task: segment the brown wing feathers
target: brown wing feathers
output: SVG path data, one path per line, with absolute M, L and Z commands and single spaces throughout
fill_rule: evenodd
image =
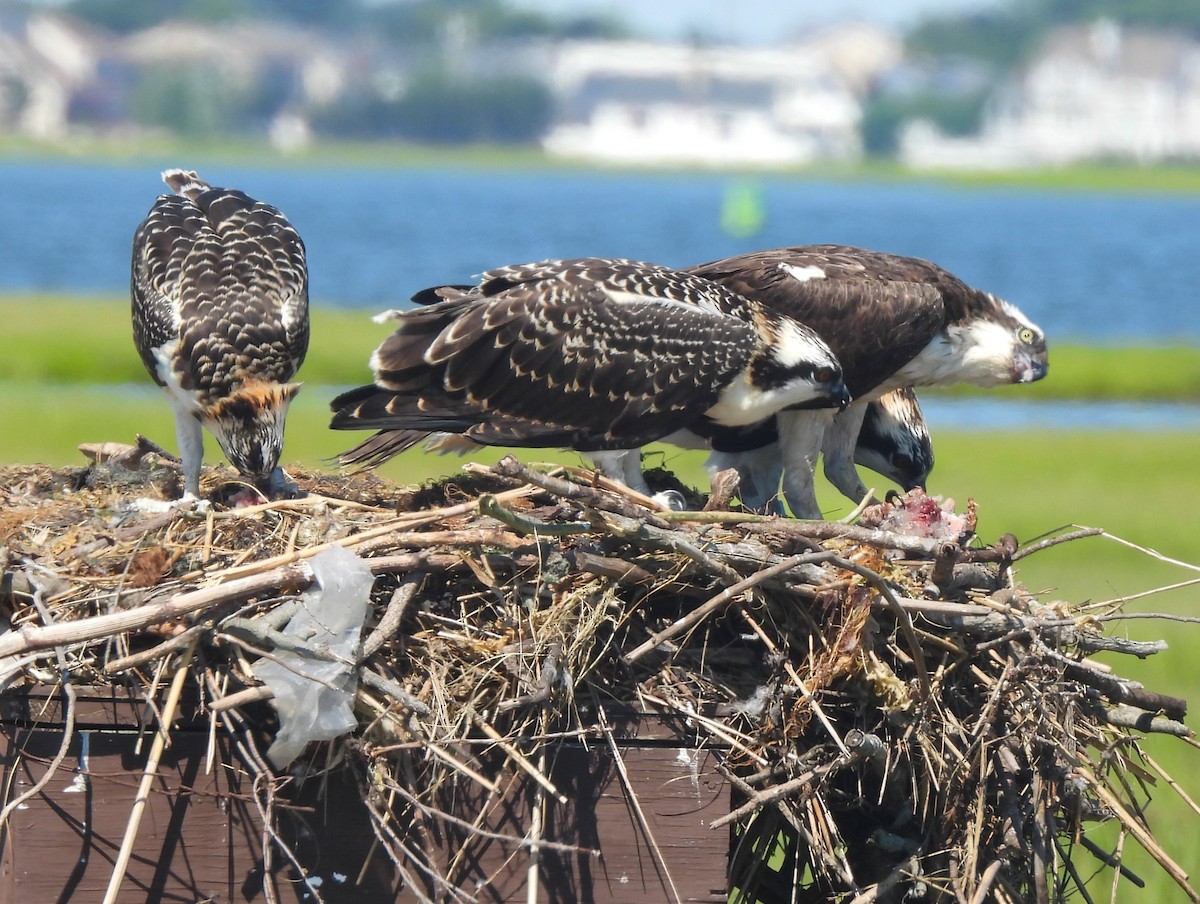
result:
M 464 433 L 479 442 L 520 445 L 569 446 L 580 449 L 628 448 L 657 439 L 712 407 L 722 384 L 744 368 L 753 350 L 753 328 L 742 320 L 697 306 L 672 303 L 666 289 L 639 285 L 646 298 L 613 300 L 597 286 L 602 281 L 629 293 L 637 263 L 584 261 L 552 262 L 492 272 L 477 288 L 399 315 L 400 326 L 375 352 L 376 385 L 352 391 L 334 400 L 333 428 L 354 429 L 376 426 L 399 432 L 444 430 Z M 374 458 L 373 450 L 410 446 L 417 439 L 407 436 L 368 440 L 371 450 L 355 449 L 349 455 Z M 671 272 L 655 267 L 646 279 Z
M 828 342 L 844 368 L 846 386 L 856 398 L 872 390 L 916 355 L 949 323 L 965 316 L 965 302 L 971 295 L 983 295 L 929 261 L 844 246 L 816 245 L 755 252 L 688 268 L 689 272 L 718 282 L 735 292 L 758 300 L 771 309 L 782 311 L 809 325 Z

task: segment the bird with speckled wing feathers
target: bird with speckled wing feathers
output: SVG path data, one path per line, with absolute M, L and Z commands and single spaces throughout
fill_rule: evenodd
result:
M 382 315 L 399 325 L 371 356 L 375 380 L 333 400 L 333 429 L 372 429 L 381 431 L 342 456 L 343 463 L 373 466 L 440 431 L 477 445 L 571 448 L 587 454 L 606 475 L 646 493 L 638 457 L 627 452 L 705 421 L 720 425 L 749 424 L 790 406 L 842 407 L 849 402 L 836 358 L 812 330 L 787 315 L 779 315 L 716 284 L 650 263 L 596 258 L 518 264 L 487 272 L 475 286 L 442 286 L 419 295 L 424 307 Z
M 131 271 L 132 318 L 135 345 L 152 379 L 166 391 L 174 412 L 184 478 L 184 499 L 199 497 L 204 427 L 214 435 L 230 463 L 268 499 L 296 493 L 279 466 L 288 408 L 300 385 L 291 382 L 306 354 L 309 337 L 308 282 L 305 247 L 298 233 L 278 209 L 234 189 L 213 187 L 191 171 L 172 168 L 161 175 L 173 193 L 159 196 L 134 235 Z
M 963 383 L 984 387 L 1033 382 L 1046 376 L 1048 364 L 1045 334 L 1013 304 L 968 285 L 941 267 L 926 260 L 847 246 L 815 245 L 759 251 L 688 268 L 686 272 L 713 280 L 777 313 L 786 314 L 814 329 L 838 356 L 853 403 L 841 412 L 780 411 L 776 416 L 785 498 L 796 517 L 820 518 L 813 483 L 817 459 L 823 457 L 825 475 L 843 494 L 858 503 L 868 492 L 854 466 L 855 450 L 870 403 L 892 390 Z

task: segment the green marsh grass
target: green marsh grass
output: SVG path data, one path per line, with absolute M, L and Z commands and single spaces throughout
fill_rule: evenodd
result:
M 433 146 L 395 141 L 321 141 L 297 152 L 284 154 L 263 141 L 242 136 L 216 135 L 205 141 L 183 140 L 164 134 L 131 138 L 73 134 L 69 144 L 38 142 L 11 136 L 0 138 L 0 162 L 88 161 L 114 165 L 138 165 L 153 170 L 186 162 L 188 166 L 225 165 L 279 168 L 342 168 L 408 169 L 455 168 L 501 171 L 562 170 L 630 172 L 630 167 L 607 168 L 590 161 L 571 160 L 547 155 L 535 146 L 482 144 L 462 146 Z M 825 163 L 769 170 L 728 168 L 722 173 L 818 180 L 911 184 L 924 183 L 977 188 L 1143 194 L 1147 193 L 1185 195 L 1200 193 L 1200 166 L 1183 162 L 1148 166 L 1096 163 L 1011 171 L 910 170 L 891 160 L 872 159 L 852 164 Z M 688 172 L 687 166 L 670 170 L 647 166 L 640 171 L 657 173 Z M 712 172 L 708 167 L 696 167 L 691 171 Z
M 7 339 L 5 355 L 0 356 L 0 383 L 25 382 L 76 383 L 144 383 L 148 378 L 132 346 L 128 299 L 109 296 L 85 298 L 33 293 L 0 296 L 0 318 Z M 1096 347 L 1056 343 L 1050 350 L 1050 375 L 1038 384 L 987 391 L 1032 400 L 1056 399 L 1200 402 L 1200 349 L 1182 345 L 1159 347 Z M 368 380 L 367 362 L 371 351 L 390 331 L 390 325 L 372 323 L 373 310 L 339 308 L 315 301 L 312 307 L 313 335 L 321 338 L 311 346 L 299 378 L 308 384 L 349 385 Z M 939 394 L 968 395 L 985 391 L 964 389 Z M 396 298 L 394 303 L 401 307 L 407 299 Z

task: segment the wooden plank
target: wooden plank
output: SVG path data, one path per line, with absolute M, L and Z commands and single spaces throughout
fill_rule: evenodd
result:
M 204 769 L 206 734 L 177 731 L 159 766 L 161 777 L 148 801 L 135 850 L 119 900 L 123 902 L 262 901 L 262 822 L 249 794 L 251 782 L 225 741 L 219 746 L 220 765 L 209 776 Z M 139 755 L 134 753 L 135 738 L 130 732 L 88 731 L 77 735 L 67 760 L 43 792 L 17 810 L 0 842 L 0 902 L 102 902 L 133 802 L 148 741 Z M 310 870 L 321 881 L 321 894 L 328 903 L 393 900 L 391 867 L 377 857 L 358 888 L 353 887 L 373 838 L 358 791 L 343 774 L 332 776 L 328 795 L 334 806 L 286 815 L 281 821 Z M 11 784 L 14 797 L 35 783 L 60 745 L 61 733 L 46 729 L 6 731 L 0 761 L 1 781 Z M 275 864 L 282 901 L 311 902 L 283 865 Z M 88 763 L 88 780 L 76 772 L 83 758 Z
M 709 830 L 708 822 L 729 811 L 729 788 L 714 770 L 714 755 L 707 751 L 659 745 L 625 747 L 620 751 L 632 794 L 625 787 L 607 746 L 558 745 L 548 777 L 569 800 L 565 806 L 547 799 L 544 838 L 599 852 L 599 856 L 541 851 L 539 901 L 626 904 L 660 904 L 678 899 L 687 902 L 725 902 L 730 836 L 728 830 Z M 447 827 L 448 849 L 462 850 L 462 867 L 454 878 L 461 889 L 487 888 L 487 902 L 526 902 L 530 849 L 509 843 L 468 838 L 468 833 Z M 485 827 L 489 832 L 524 837 L 536 792 L 531 782 L 524 782 L 501 801 L 457 799 L 461 813 L 486 812 Z M 417 897 L 400 897 L 406 904 Z M 634 798 L 643 813 L 639 818 Z
M 76 725 L 82 728 L 106 729 L 126 727 L 136 728 L 153 722 L 153 712 L 139 691 L 117 685 L 78 685 L 76 689 Z M 61 728 L 65 718 L 65 701 L 60 689 L 42 685 L 17 693 L 0 695 L 0 723 L 8 726 Z M 198 695 L 193 691 L 182 695 L 173 726 L 207 730 L 208 718 L 201 713 Z
M 628 904 L 671 901 L 724 902 L 730 835 L 706 826 L 729 809 L 729 788 L 714 769 L 715 754 L 687 747 L 686 729 L 669 717 L 615 709 L 609 714 L 629 783 L 628 790 L 605 742 L 555 744 L 547 773 L 569 803 L 546 802 L 544 837 L 600 854 L 541 851 L 538 901 Z M 65 763 L 46 788 L 17 811 L 0 839 L 0 901 L 101 902 L 128 818 L 150 740 L 137 747 L 144 705 L 121 689 L 84 695 L 78 709 L 81 726 L 108 725 L 78 732 Z M 207 731 L 190 719 L 174 731 L 146 811 L 120 901 L 262 901 L 262 820 L 252 798 L 252 777 L 240 764 L 228 738 L 219 735 L 213 774 L 206 773 Z M 401 889 L 386 855 L 376 846 L 360 790 L 347 769 L 306 783 L 277 823 L 328 904 L 417 901 L 411 889 Z M 510 841 L 481 839 L 449 822 L 427 819 L 423 827 L 408 825 L 409 843 L 426 849 L 440 869 L 454 863 L 456 884 L 490 904 L 526 901 L 530 849 Z M 59 748 L 62 728 L 46 721 L 55 712 L 56 694 L 3 699 L 0 781 L 11 799 L 33 785 Z M 459 783 L 443 789 L 439 805 L 462 821 L 482 817 L 486 830 L 518 839 L 526 835 L 537 787 L 521 773 L 499 800 Z M 311 901 L 285 863 L 273 866 L 284 903 Z

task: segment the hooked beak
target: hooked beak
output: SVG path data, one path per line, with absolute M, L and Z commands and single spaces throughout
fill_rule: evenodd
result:
M 1017 354 L 1014 359 L 1012 373 L 1013 383 L 1030 383 L 1035 382 L 1045 377 L 1048 371 L 1048 361 L 1045 355 L 1036 356 L 1025 354 Z
M 826 394 L 809 401 L 789 406 L 786 410 L 807 410 L 833 408 L 843 412 L 853 399 L 843 381 L 839 379 L 836 384 L 832 384 Z
M 824 407 L 836 407 L 840 412 L 845 410 L 852 400 L 852 397 L 849 392 L 843 381 L 840 378 L 830 389 L 828 396 L 828 404 Z

